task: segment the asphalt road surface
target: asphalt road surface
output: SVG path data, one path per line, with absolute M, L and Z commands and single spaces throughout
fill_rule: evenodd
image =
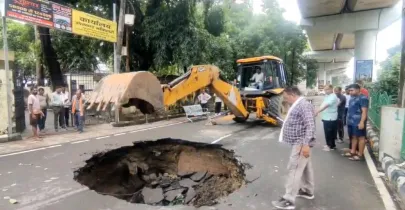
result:
M 208 126 L 204 120 L 200 122 L 179 124 L 171 126 L 112 136 L 81 142 L 67 143 L 59 146 L 41 150 L 0 157 L 1 166 L 0 171 L 0 209 L 9 210 L 19 209 L 30 210 L 34 209 L 57 210 L 117 210 L 136 209 L 140 210 L 153 209 L 195 209 L 187 206 L 167 207 L 159 207 L 131 204 L 113 197 L 101 195 L 82 186 L 73 180 L 73 171 L 77 168 L 83 166 L 86 159 L 90 158 L 92 154 L 102 151 L 129 145 L 134 141 L 147 140 L 153 140 L 170 137 L 199 142 L 223 144 L 225 148 L 234 150 L 243 162 L 249 163 L 254 167 L 246 171 L 246 180 L 257 180 L 243 187 L 226 198 L 221 200 L 219 205 L 212 207 L 204 207 L 200 209 L 272 209 L 271 201 L 279 198 L 284 193 L 284 180 L 290 147 L 278 142 L 279 128 L 250 122 L 242 125 L 232 123 L 225 125 Z M 316 188 L 315 199 L 311 201 L 297 199 L 297 206 L 302 210 L 347 210 L 351 209 L 368 210 L 381 210 L 385 209 L 382 201 L 365 162 L 352 162 L 341 156 L 339 152 L 325 152 L 321 150 L 324 140 L 319 126 L 318 144 L 313 150 L 313 163 L 315 172 Z M 18 204 L 10 204 L 8 199 L 1 199 L 7 196 L 18 201 Z

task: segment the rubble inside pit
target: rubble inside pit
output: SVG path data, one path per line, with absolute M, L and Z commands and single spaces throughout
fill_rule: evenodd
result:
M 217 145 L 206 144 L 173 139 L 162 139 L 155 141 L 136 142 L 133 146 L 124 147 L 95 155 L 87 161 L 85 166 L 75 171 L 74 179 L 78 182 L 101 194 L 115 197 L 129 202 L 160 206 L 185 205 L 192 205 L 197 207 L 215 205 L 219 199 L 226 196 L 238 189 L 245 183 L 244 179 L 245 175 L 243 165 L 234 157 L 234 153 Z

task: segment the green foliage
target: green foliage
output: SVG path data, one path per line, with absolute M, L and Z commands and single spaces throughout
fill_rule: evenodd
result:
M 307 58 L 305 59 L 306 69 L 306 84 L 308 88 L 314 88 L 317 82 L 317 77 L 318 63 L 316 60 Z
M 7 23 L 7 28 L 8 46 L 9 50 L 15 52 L 15 63 L 16 67 L 25 71 L 25 73 L 29 75 L 35 72 L 36 57 L 36 53 L 40 53 L 40 48 L 39 43 L 36 43 L 34 39 L 34 27 L 27 24 L 22 24 L 16 21 L 8 20 Z M 3 48 L 3 37 L 1 32 L 0 34 L 0 44 Z M 0 29 L 1 31 L 3 26 L 1 26 Z
M 392 96 L 396 96 L 398 95 L 399 83 L 399 76 L 401 61 L 401 54 L 400 47 L 394 47 L 388 51 L 389 55 L 387 59 L 383 62 L 381 64 L 381 68 L 382 68 L 380 76 L 378 77 L 378 81 L 373 84 L 372 85 L 372 89 L 373 89 L 378 92 L 385 92 L 389 95 Z
M 252 1 L 246 1 L 238 4 L 231 0 L 127 0 L 131 12 L 136 14 L 135 25 L 130 28 L 130 65 L 132 71 L 149 70 L 161 75 L 165 73 L 174 74 L 181 74 L 183 69 L 192 65 L 205 64 L 215 64 L 222 70 L 222 77 L 231 80 L 235 77 L 236 59 L 267 55 L 274 55 L 284 59 L 288 76 L 293 84 L 297 84 L 300 80 L 307 78 L 309 84 L 314 86 L 316 74 L 316 63 L 302 56 L 307 47 L 306 37 L 302 30 L 294 23 L 285 20 L 282 16 L 283 11 L 279 6 L 276 0 L 263 0 L 263 11 L 257 14 L 253 13 Z M 99 61 L 111 64 L 113 44 L 57 31 L 52 31 L 52 40 L 57 56 L 62 71 L 83 71 L 96 70 Z M 111 19 L 111 0 L 67 0 L 63 3 L 95 15 Z M 34 37 L 32 32 L 31 42 L 18 42 L 21 43 L 31 43 Z M 28 60 L 31 56 L 25 55 Z M 24 65 L 28 67 L 24 60 Z

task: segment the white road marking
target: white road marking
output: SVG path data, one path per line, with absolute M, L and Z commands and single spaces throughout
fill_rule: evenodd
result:
M 1 155 L 0 154 L 0 158 L 5 157 L 16 155 L 23 154 L 31 152 L 39 151 L 53 148 L 60 147 L 63 145 L 59 144 L 57 145 L 53 145 L 51 146 L 34 149 L 21 151 L 7 154 Z M 174 123 L 165 125 L 142 129 L 134 131 L 129 132 L 131 133 L 135 133 L 160 128 L 176 125 L 185 123 L 188 121 L 184 121 L 182 122 Z M 91 140 L 83 140 L 81 141 L 71 142 L 71 144 L 77 144 L 90 141 Z M 108 138 L 111 136 L 105 136 L 101 137 L 95 138 L 96 140 Z M 113 136 L 118 136 L 123 135 L 128 133 L 118 133 L 120 134 L 116 134 Z M 48 168 L 44 169 L 45 170 Z
M 28 150 L 12 153 L 7 154 L 3 155 L 0 155 L 0 158 L 3 157 L 11 156 L 21 154 L 37 151 L 53 148 L 59 147 L 63 145 L 59 144 L 58 145 L 48 146 L 50 147 L 45 147 L 34 149 Z
M 119 136 L 127 134 L 128 133 L 121 133 L 117 134 L 114 134 L 114 136 Z
M 79 193 L 85 191 L 89 189 L 87 187 L 83 187 L 78 189 L 55 197 L 45 200 L 39 202 L 31 205 L 28 205 L 18 209 L 19 210 L 35 210 L 40 209 L 46 205 L 48 205 L 58 201 L 62 199 Z
M 387 189 L 375 166 L 373 161 L 371 158 L 367 148 L 366 147 L 364 154 L 366 161 L 368 167 L 372 177 L 379 192 L 384 204 L 385 208 L 385 210 L 395 210 L 397 209 L 395 204 L 392 199 L 390 194 Z
M 135 133 L 144 131 L 151 130 L 153 129 L 166 127 L 175 125 L 182 124 L 188 121 L 183 121 L 185 122 L 181 122 L 165 125 L 159 126 L 148 128 L 137 130 L 129 132 L 130 133 Z
M 219 138 L 211 143 L 211 144 L 215 144 L 226 138 L 230 137 L 232 134 L 227 134 L 229 135 L 226 135 L 222 137 Z
M 77 144 L 91 141 L 89 140 L 82 140 L 80 141 L 73 142 L 70 144 Z

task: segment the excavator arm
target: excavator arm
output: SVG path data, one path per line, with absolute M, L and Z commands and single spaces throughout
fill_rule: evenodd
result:
M 243 105 L 239 91 L 237 88 L 223 81 L 219 77 L 220 71 L 217 66 L 209 65 L 201 65 L 197 66 L 193 66 L 188 72 L 176 79 L 170 83 L 162 86 L 163 92 L 163 100 L 165 106 L 169 106 L 174 104 L 188 95 L 201 89 L 207 87 L 211 88 L 217 96 L 221 98 L 224 103 L 237 118 L 246 119 L 249 113 L 248 112 Z

